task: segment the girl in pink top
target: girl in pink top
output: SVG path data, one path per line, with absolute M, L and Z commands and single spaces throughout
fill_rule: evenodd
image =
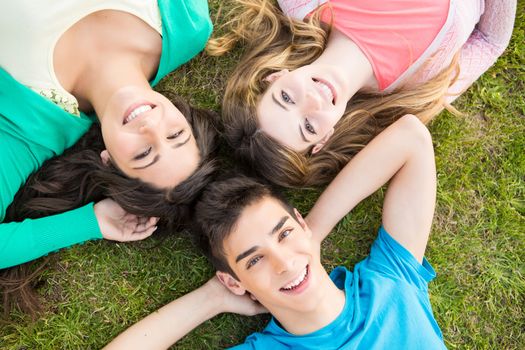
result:
M 226 137 L 240 158 L 249 161 L 260 175 L 281 186 L 298 187 L 328 183 L 349 160 L 357 152 L 375 135 L 404 114 L 415 114 L 424 121 L 428 121 L 451 102 L 496 61 L 510 41 L 517 0 L 391 0 L 387 1 L 343 0 L 278 0 L 281 11 L 268 0 L 239 1 L 242 5 L 233 11 L 234 17 L 230 22 L 231 32 L 211 43 L 209 52 L 220 54 L 230 49 L 238 39 L 249 44 L 245 54 L 229 81 L 225 93 L 222 110 Z

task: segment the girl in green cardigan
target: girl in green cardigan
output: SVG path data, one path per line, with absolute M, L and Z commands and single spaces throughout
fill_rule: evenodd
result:
M 182 101 L 168 98 L 151 89 L 159 80 L 202 50 L 212 30 L 207 1 L 171 1 L 91 0 L 79 3 L 48 1 L 35 2 L 23 0 L 6 5 L 0 16 L 0 42 L 4 48 L 0 63 L 0 251 L 0 269 L 11 267 L 40 257 L 58 249 L 89 240 L 103 238 L 120 241 L 144 239 L 156 230 L 159 219 L 171 230 L 184 221 L 190 204 L 208 180 L 215 167 L 211 155 L 215 147 L 216 134 L 212 114 L 192 108 Z M 89 130 L 89 134 L 74 150 L 54 159 L 76 143 Z M 95 117 L 101 124 L 90 128 Z M 27 178 L 43 166 L 25 185 Z

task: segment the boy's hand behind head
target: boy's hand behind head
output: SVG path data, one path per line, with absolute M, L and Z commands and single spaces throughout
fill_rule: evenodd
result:
M 206 282 L 210 291 L 220 304 L 222 312 L 229 312 L 247 316 L 251 316 L 262 313 L 266 313 L 269 311 L 261 305 L 258 301 L 252 299 L 252 297 L 247 293 L 243 295 L 236 295 L 229 291 L 219 280 L 216 276 Z

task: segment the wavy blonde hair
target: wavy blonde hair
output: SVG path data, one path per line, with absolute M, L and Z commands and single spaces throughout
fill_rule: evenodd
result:
M 445 107 L 444 98 L 448 88 L 455 80 L 459 72 L 456 57 L 449 66 L 431 80 L 415 87 L 401 87 L 388 94 L 381 93 L 359 92 L 348 102 L 344 115 L 335 126 L 335 131 L 321 151 L 313 155 L 308 152 L 297 152 L 281 144 L 261 131 L 258 125 L 256 108 L 260 97 L 270 84 L 263 78 L 271 73 L 284 69 L 292 70 L 311 63 L 320 56 L 327 44 L 331 26 L 320 22 L 321 7 L 305 21 L 298 21 L 285 16 L 270 0 L 235 0 L 235 5 L 227 16 L 227 20 L 223 27 L 227 33 L 209 41 L 206 51 L 212 55 L 222 55 L 235 47 L 239 41 L 246 45 L 244 54 L 228 81 L 222 103 L 222 114 L 225 136 L 237 157 L 246 162 L 260 175 L 278 185 L 286 187 L 307 187 L 327 184 L 333 179 L 345 164 L 375 136 L 388 126 L 405 114 L 415 114 L 426 124 Z

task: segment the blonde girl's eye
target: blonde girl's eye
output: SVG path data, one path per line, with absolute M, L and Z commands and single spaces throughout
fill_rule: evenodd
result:
M 314 128 L 310 123 L 308 119 L 305 119 L 305 129 L 306 129 L 308 133 L 316 135 L 317 134 Z
M 281 96 L 282 100 L 286 103 L 294 104 L 294 102 L 291 98 L 285 91 L 281 91 Z
M 247 269 L 249 269 L 256 264 L 258 264 L 256 263 L 262 259 L 262 256 L 256 256 L 252 258 L 247 262 Z
M 146 157 L 151 153 L 152 147 L 148 147 L 146 150 L 141 153 L 137 155 L 132 159 L 137 160 L 138 160 L 142 159 Z

